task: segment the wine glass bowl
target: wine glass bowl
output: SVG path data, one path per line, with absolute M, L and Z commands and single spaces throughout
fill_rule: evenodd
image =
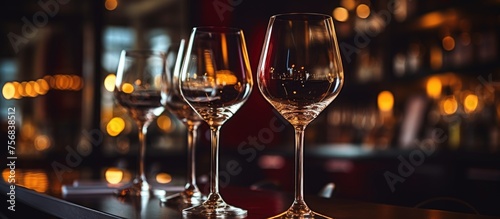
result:
M 248 98 L 251 92 L 253 81 L 243 31 L 235 28 L 215 27 L 196 27 L 192 30 L 179 81 L 181 95 L 209 126 L 211 135 L 210 193 L 205 201 L 201 205 L 182 210 L 184 216 L 218 217 L 243 217 L 247 215 L 247 211 L 230 205 L 225 202 L 219 192 L 219 132 L 222 125 L 235 114 Z
M 253 82 L 244 40 L 240 39 L 243 35 L 242 31 L 237 29 L 217 27 L 203 27 L 194 29 L 196 39 L 189 46 L 187 56 L 187 65 L 183 65 L 183 74 L 181 80 L 181 91 L 183 96 L 187 101 L 209 125 L 222 125 L 227 119 L 231 118 L 246 100 L 250 93 Z M 243 48 L 227 48 L 229 44 L 234 46 L 241 45 Z M 216 48 L 218 43 L 221 48 Z
M 272 16 L 269 22 L 257 72 L 258 86 L 260 91 L 264 97 L 294 128 L 295 132 L 295 200 L 290 208 L 283 213 L 272 218 L 329 218 L 311 210 L 306 204 L 303 195 L 303 147 L 304 131 L 307 125 L 312 121 L 334 100 L 341 90 L 344 81 L 343 70 L 332 19 L 329 15 L 306 13 L 292 13 Z
M 123 50 L 120 57 L 115 85 L 114 95 L 117 103 L 126 109 L 129 114 L 135 121 L 137 125 L 139 134 L 139 152 L 137 173 L 131 185 L 118 191 L 118 194 L 122 196 L 148 196 L 152 193 L 152 189 L 147 180 L 144 169 L 144 161 L 146 146 L 146 135 L 149 124 L 159 115 L 164 111 L 163 103 L 165 98 L 166 80 L 166 61 L 165 53 L 157 51 L 147 50 Z
M 272 16 L 261 58 L 258 75 L 259 88 L 264 97 L 293 125 L 306 125 L 317 117 L 319 113 L 335 99 L 341 89 L 343 82 L 343 72 L 339 54 L 336 43 L 335 31 L 333 33 L 333 23 L 326 22 L 329 16 L 317 14 L 284 14 Z

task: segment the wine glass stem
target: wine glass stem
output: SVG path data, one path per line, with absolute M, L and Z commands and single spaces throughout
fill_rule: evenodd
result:
M 213 196 L 219 196 L 219 136 L 220 126 L 212 126 L 210 127 L 211 133 L 211 174 L 210 191 L 210 195 Z
M 193 189 L 197 189 L 196 181 L 195 156 L 195 149 L 197 136 L 198 124 L 192 122 L 188 122 L 187 125 L 187 130 L 188 134 L 187 139 L 187 145 L 188 163 L 187 183 L 188 182 L 187 188 L 188 187 Z
M 139 131 L 139 144 L 140 142 L 139 149 L 139 154 L 138 165 L 139 169 L 138 170 L 136 179 L 141 180 L 139 181 L 143 183 L 147 183 L 147 182 L 145 174 L 145 169 L 144 164 L 146 145 L 146 136 L 148 127 L 150 123 L 151 122 L 137 122 L 137 124 Z
M 305 126 L 296 126 L 295 128 L 294 126 L 295 132 L 295 159 L 296 157 L 295 166 L 295 199 L 294 204 L 304 204 L 303 191 L 303 156 L 304 138 L 304 134 Z

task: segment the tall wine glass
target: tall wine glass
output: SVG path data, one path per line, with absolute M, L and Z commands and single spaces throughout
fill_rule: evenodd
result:
M 188 159 L 186 184 L 184 189 L 182 192 L 163 198 L 161 202 L 168 205 L 183 208 L 200 204 L 206 198 L 199 189 L 196 182 L 195 159 L 195 151 L 198 127 L 200 126 L 203 120 L 187 103 L 180 94 L 179 77 L 182 62 L 185 50 L 185 41 L 181 40 L 180 44 L 175 44 L 170 46 L 167 52 L 167 64 L 171 60 L 175 60 L 175 62 L 168 66 L 174 66 L 170 71 L 172 75 L 168 88 L 170 91 L 167 96 L 167 100 L 165 104 L 168 110 L 174 114 L 177 118 L 183 122 L 187 129 L 187 151 Z
M 164 52 L 145 50 L 124 50 L 121 54 L 118 67 L 114 95 L 118 103 L 125 108 L 129 114 L 136 122 L 139 132 L 139 149 L 137 173 L 132 183 L 132 185 L 119 191 L 119 195 L 124 196 L 148 196 L 153 193 L 151 187 L 147 180 L 144 169 L 144 162 L 146 146 L 146 136 L 149 125 L 157 116 L 163 112 L 162 98 L 166 98 L 162 93 L 166 88 L 166 56 Z
M 251 93 L 253 82 L 243 31 L 239 29 L 218 27 L 195 27 L 192 31 L 181 73 L 180 82 L 181 94 L 189 104 L 203 119 L 209 125 L 211 133 L 211 166 L 210 193 L 207 199 L 201 205 L 183 210 L 183 216 L 222 217 L 245 217 L 248 211 L 226 204 L 219 192 L 219 132 L 222 125 L 235 114 L 247 99 Z
M 304 131 L 307 125 L 319 115 L 337 96 L 343 84 L 343 70 L 332 19 L 329 15 L 318 14 L 296 13 L 276 15 L 270 18 L 258 68 L 258 87 L 265 98 L 295 129 L 295 199 L 289 210 L 273 218 L 329 218 L 312 211 L 306 204 L 303 195 L 303 147 Z

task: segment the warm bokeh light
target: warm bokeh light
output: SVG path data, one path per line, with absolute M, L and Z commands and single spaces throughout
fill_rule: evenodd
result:
M 33 86 L 33 89 L 36 95 L 35 96 L 42 94 L 43 94 L 42 91 L 42 89 L 39 83 L 38 84 L 38 80 L 37 82 L 34 82 L 32 86 Z
M 108 123 L 106 127 L 106 130 L 109 135 L 114 137 L 115 136 L 119 135 L 124 129 L 125 127 L 125 121 L 120 117 L 113 117 Z
M 24 89 L 26 96 L 33 97 L 37 96 L 37 94 L 34 87 L 35 82 L 31 81 L 27 82 Z
M 129 93 L 129 94 L 133 92 L 134 90 L 134 86 L 132 84 L 128 83 L 123 83 L 125 84 L 122 84 L 121 90 L 125 93 Z
M 203 58 L 205 61 L 205 76 L 213 77 L 215 73 L 215 68 L 214 68 L 212 60 L 213 60 L 213 53 L 207 50 L 205 51 L 203 51 Z
M 223 63 L 224 66 L 228 66 L 228 58 L 227 41 L 226 34 L 222 34 L 221 37 L 221 48 Z
M 16 91 L 16 87 L 10 82 L 6 82 L 8 83 L 5 83 L 2 89 L 2 94 L 5 99 L 10 99 L 14 98 Z
M 457 101 L 455 97 L 448 97 L 442 101 L 442 108 L 443 112 L 447 115 L 451 115 L 455 113 L 456 112 L 458 108 L 458 104 Z
M 35 149 L 39 151 L 42 151 L 47 149 L 51 146 L 51 142 L 50 138 L 46 135 L 39 135 L 35 138 L 34 143 Z
M 2 89 L 2 94 L 5 99 L 17 99 L 25 97 L 36 97 L 40 95 L 45 95 L 50 89 L 61 90 L 70 90 L 77 91 L 83 89 L 83 81 L 82 77 L 75 75 L 65 75 L 59 74 L 54 76 L 48 75 L 44 76 L 43 78 L 31 81 L 24 81 L 20 82 L 14 81 L 5 83 Z
M 171 132 L 173 130 L 173 126 L 171 118 L 165 115 L 160 115 L 157 119 L 157 124 L 159 128 L 168 133 L 169 132 Z
M 43 193 L 46 192 L 49 186 L 48 179 L 48 177 L 46 173 L 41 171 L 27 171 L 27 172 L 23 174 L 22 185 L 27 188 L 30 189 Z
M 82 89 L 83 85 L 83 81 L 82 81 L 81 77 L 74 75 L 72 75 L 70 79 L 70 89 L 73 90 L 78 90 Z
M 475 111 L 477 108 L 479 103 L 479 99 L 477 95 L 473 94 L 469 94 L 465 97 L 464 102 L 464 106 L 465 112 L 469 113 Z
M 14 97 L 14 99 L 18 99 L 22 97 L 19 92 L 19 89 L 18 88 L 22 85 L 19 82 L 15 81 L 13 82 L 12 83 L 13 87 L 14 85 L 15 91 L 13 99 Z
M 118 5 L 118 1 L 116 0 L 106 0 L 105 3 L 105 8 L 110 11 L 114 10 L 116 9 Z
M 28 82 L 21 82 L 17 87 L 17 91 L 19 94 L 19 95 L 23 97 L 26 96 L 25 87 L 27 83 Z
M 433 46 L 430 50 L 430 64 L 432 69 L 437 70 L 435 69 L 439 69 L 442 67 L 443 59 L 442 50 L 437 46 Z
M 356 4 L 355 0 L 341 0 L 340 5 L 348 10 L 353 10 L 355 8 Z
M 368 5 L 364 4 L 359 4 L 361 5 L 358 5 L 356 9 L 356 13 L 358 17 L 363 19 L 367 18 L 370 14 L 370 9 Z
M 16 184 L 42 193 L 46 192 L 49 188 L 48 177 L 47 173 L 41 170 L 27 170 L 16 168 L 15 173 L 11 172 L 10 168 L 5 168 L 2 172 L 2 177 L 5 182 L 9 182 L 9 178 L 15 175 L 15 177 L 10 179 L 15 179 Z
M 134 81 L 134 83 L 136 86 L 140 86 L 142 83 L 143 82 L 139 79 L 138 79 Z
M 47 92 L 50 88 L 48 82 L 44 79 L 39 79 L 36 81 L 39 85 L 40 90 L 39 94 L 42 95 L 47 93 Z
M 56 85 L 55 84 L 56 80 L 55 82 L 55 77 L 54 77 L 51 75 L 47 75 L 42 78 L 48 83 L 50 88 L 55 88 Z
M 112 167 L 110 168 L 108 168 L 105 172 L 105 178 L 108 183 L 113 184 L 117 184 L 121 182 L 122 181 L 124 177 L 124 173 L 121 169 Z
M 378 107 L 380 111 L 390 111 L 393 109 L 394 103 L 394 98 L 393 94 L 389 91 L 383 91 L 381 92 L 380 92 L 377 99 Z
M 55 80 L 55 87 L 53 88 L 61 90 L 67 89 L 70 85 L 70 79 L 65 75 L 56 75 L 54 76 Z
M 5 168 L 2 172 L 2 177 L 5 182 L 8 182 L 10 174 L 10 168 Z M 18 169 L 17 171 L 16 169 L 16 173 L 19 173 Z
M 420 25 L 424 28 L 431 28 L 436 27 L 443 23 L 444 21 L 444 15 L 438 12 L 432 12 L 423 16 L 420 21 Z
M 349 17 L 349 13 L 347 9 L 342 7 L 338 7 L 333 10 L 333 17 L 338 21 L 343 22 L 347 21 Z
M 219 85 L 233 85 L 237 83 L 238 81 L 238 80 L 234 73 L 229 70 L 220 70 L 216 72 L 216 84 Z
M 81 77 L 76 75 L 67 75 L 59 74 L 57 75 L 44 77 L 45 80 L 52 89 L 63 90 L 76 90 L 74 91 L 81 90 L 83 87 L 83 81 Z
M 454 49 L 455 47 L 455 42 L 454 38 L 450 36 L 447 36 L 442 39 L 442 44 L 443 48 L 447 51 L 450 51 Z
M 426 86 L 426 91 L 428 96 L 432 98 L 436 98 L 440 97 L 442 90 L 442 83 L 439 77 L 432 77 L 428 79 Z
M 172 180 L 172 178 L 170 174 L 166 173 L 158 173 L 156 176 L 156 181 L 161 184 L 167 184 L 171 182 Z
M 104 86 L 107 91 L 112 92 L 113 92 L 115 88 L 116 76 L 115 74 L 108 74 L 105 78 L 104 82 Z

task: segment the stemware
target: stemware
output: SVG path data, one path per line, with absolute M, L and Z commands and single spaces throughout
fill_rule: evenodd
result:
M 170 72 L 171 74 L 169 90 L 166 103 L 164 103 L 168 110 L 184 123 L 187 129 L 187 151 L 188 159 L 186 184 L 184 189 L 182 192 L 166 197 L 161 200 L 162 203 L 167 205 L 174 206 L 184 209 L 184 208 L 200 204 L 206 198 L 199 189 L 196 182 L 195 151 L 198 128 L 201 124 L 203 120 L 187 103 L 180 94 L 179 77 L 182 62 L 185 50 L 185 40 L 181 40 L 179 44 L 172 44 L 167 51 L 167 64 L 171 60 L 175 60 L 175 63 L 167 66 L 173 66 Z
M 237 112 L 250 95 L 253 83 L 244 35 L 241 29 L 221 27 L 194 27 L 191 33 L 179 81 L 180 85 L 181 95 L 209 126 L 211 134 L 211 159 L 210 182 L 210 192 L 206 200 L 200 205 L 183 210 L 183 216 L 222 217 L 230 217 L 235 218 L 247 216 L 247 211 L 243 209 L 229 205 L 223 199 L 219 191 L 219 132 L 222 125 Z
M 268 26 L 258 68 L 257 78 L 259 90 L 265 98 L 294 128 L 295 132 L 295 199 L 290 209 L 272 218 L 329 218 L 313 211 L 306 204 L 303 195 L 303 161 L 304 131 L 307 125 L 317 117 L 337 96 L 343 84 L 343 70 L 332 18 L 327 15 L 308 13 L 293 13 L 276 15 L 271 17 Z
M 148 50 L 123 50 L 121 54 L 118 66 L 114 94 L 118 104 L 126 108 L 128 113 L 136 122 L 139 134 L 139 149 L 137 173 L 131 185 L 118 191 L 119 196 L 148 196 L 152 194 L 152 190 L 151 186 L 147 181 L 145 173 L 144 161 L 146 149 L 146 136 L 149 124 L 163 111 L 162 99 L 167 98 L 161 93 L 165 93 L 167 84 L 165 76 L 167 71 L 166 64 L 166 56 L 164 52 Z

